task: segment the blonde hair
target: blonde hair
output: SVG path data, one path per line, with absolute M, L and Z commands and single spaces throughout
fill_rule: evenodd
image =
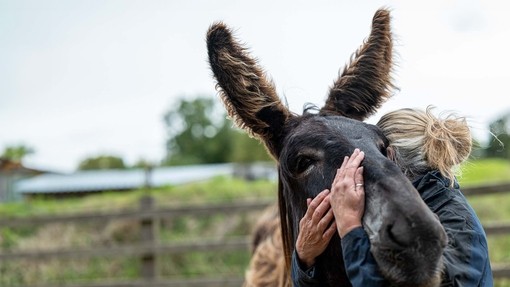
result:
M 431 106 L 424 110 L 406 108 L 390 112 L 381 117 L 377 125 L 383 131 L 395 153 L 395 160 L 407 177 L 412 179 L 433 169 L 437 169 L 444 176 L 450 180 L 450 184 L 453 185 L 458 166 L 469 157 L 472 146 L 472 139 L 470 130 L 465 117 L 458 116 L 454 113 L 450 113 L 436 117 L 431 111 L 435 108 Z

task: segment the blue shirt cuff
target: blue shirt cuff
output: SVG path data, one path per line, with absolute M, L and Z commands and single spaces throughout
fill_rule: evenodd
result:
M 314 286 L 308 284 L 318 283 L 318 279 L 316 277 L 316 270 L 315 265 L 307 269 L 304 269 L 298 258 L 296 250 L 293 251 L 292 258 L 291 275 L 294 286 Z

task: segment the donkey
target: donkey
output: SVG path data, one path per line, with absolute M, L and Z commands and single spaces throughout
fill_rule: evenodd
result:
M 231 29 L 222 22 L 212 23 L 207 33 L 208 60 L 221 98 L 231 119 L 250 135 L 258 138 L 265 146 L 269 154 L 277 161 L 278 177 L 278 205 L 284 258 L 288 277 L 291 256 L 297 236 L 299 223 L 307 208 L 306 199 L 315 196 L 324 189 L 330 188 L 334 177 L 344 158 L 358 148 L 365 152 L 364 167 L 364 180 L 366 196 L 366 206 L 363 223 L 371 241 L 371 251 L 382 273 L 395 286 L 433 286 L 438 284 L 442 266 L 441 255 L 446 242 L 445 232 L 439 222 L 421 199 L 417 191 L 396 165 L 387 158 L 388 141 L 376 126 L 362 122 L 375 112 L 392 94 L 394 87 L 392 80 L 392 37 L 390 29 L 390 12 L 380 8 L 374 15 L 370 36 L 355 53 L 333 84 L 322 108 L 306 108 L 301 116 L 291 112 L 278 97 L 273 82 L 246 49 L 235 37 Z M 326 249 L 316 260 L 316 266 L 324 274 L 325 286 L 351 286 L 345 272 L 339 235 L 335 235 Z

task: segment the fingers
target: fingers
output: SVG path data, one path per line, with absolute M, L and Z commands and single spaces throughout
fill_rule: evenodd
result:
M 354 180 L 356 187 L 355 189 L 357 190 L 364 191 L 364 186 L 363 171 L 363 167 L 359 167 L 356 171 L 354 176 Z
M 326 196 L 323 200 L 315 210 L 312 216 L 312 223 L 317 224 L 319 224 L 323 217 L 325 217 L 327 214 L 328 210 L 330 210 L 330 205 L 329 196 Z M 329 195 L 329 191 L 328 189 L 328 193 Z
M 324 231 L 331 223 L 334 217 L 334 214 L 332 209 L 330 207 L 329 209 L 325 215 L 321 218 L 317 226 L 318 226 L 318 229 L 324 232 Z
M 334 181 L 337 181 L 346 178 L 346 177 L 353 178 L 356 171 L 359 167 L 364 158 L 365 155 L 363 151 L 361 151 L 357 148 L 356 148 L 350 157 L 345 156 L 341 166 L 340 167 L 337 171 Z
M 329 209 L 329 201 L 323 204 L 324 200 L 329 193 L 329 190 L 326 189 L 318 194 L 317 196 L 308 203 L 308 199 L 307 198 L 308 208 L 305 214 L 305 217 L 311 218 L 313 221 L 314 217 L 316 219 L 315 223 L 317 223 L 325 212 Z
M 364 152 L 359 150 L 360 149 L 355 149 L 353 153 L 349 159 L 347 163 L 347 168 L 353 175 L 357 169 L 360 165 L 364 158 Z
M 337 174 L 336 172 L 335 180 L 340 179 L 344 177 L 344 175 L 349 158 L 348 156 L 345 156 L 343 161 L 339 169 L 337 169 Z
M 329 242 L 329 241 L 337 231 L 337 226 L 335 221 L 333 221 L 329 226 L 327 230 L 323 233 L 323 238 L 324 240 Z

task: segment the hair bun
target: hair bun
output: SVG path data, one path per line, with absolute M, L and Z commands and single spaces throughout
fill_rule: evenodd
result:
M 437 117 L 432 114 L 432 108 L 428 108 L 426 112 L 428 119 L 427 127 L 425 132 L 424 151 L 427 156 L 427 160 L 430 166 L 435 167 L 441 170 L 446 169 L 448 170 L 464 161 L 468 158 L 471 151 L 472 143 L 471 133 L 465 117 L 458 116 L 453 113 L 449 113 L 446 117 Z

